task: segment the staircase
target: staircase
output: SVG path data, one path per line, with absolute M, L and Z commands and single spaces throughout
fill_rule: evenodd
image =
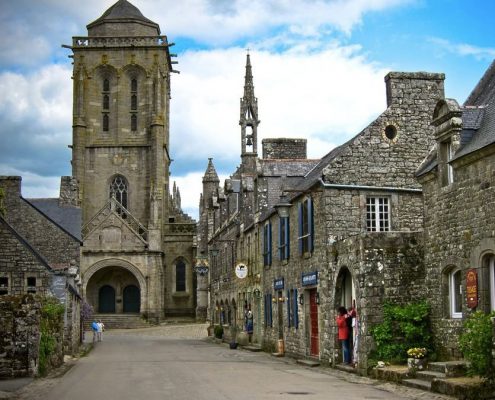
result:
M 94 314 L 92 319 L 100 320 L 102 321 L 106 329 L 132 329 L 147 328 L 153 326 L 144 319 L 142 318 L 140 314 Z M 92 321 L 85 321 L 85 330 L 91 330 L 91 325 Z
M 426 371 L 417 371 L 414 378 L 406 379 L 402 380 L 402 384 L 411 387 L 428 391 L 442 392 L 444 391 L 438 389 L 444 386 L 436 384 L 439 382 L 443 382 L 445 379 L 464 376 L 466 371 L 466 362 L 462 361 L 451 361 L 447 362 L 434 362 L 428 363 Z

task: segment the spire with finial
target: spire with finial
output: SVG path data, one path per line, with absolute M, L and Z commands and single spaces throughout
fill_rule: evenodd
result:
M 260 121 L 258 119 L 258 102 L 254 92 L 254 86 L 252 68 L 249 51 L 248 49 L 246 60 L 244 90 L 244 94 L 240 101 L 240 119 L 239 124 L 241 127 L 241 139 L 242 143 L 241 156 L 248 155 L 257 155 L 257 127 Z
M 205 173 L 203 177 L 203 183 L 208 182 L 219 182 L 219 180 L 218 175 L 213 164 L 212 158 L 208 158 L 208 165 Z

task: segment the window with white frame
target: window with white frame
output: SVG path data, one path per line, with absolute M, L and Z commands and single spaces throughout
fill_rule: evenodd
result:
M 460 268 L 453 268 L 449 274 L 449 290 L 450 310 L 450 314 L 451 318 L 462 318 L 462 301 L 463 297 L 462 282 L 462 273 Z
M 388 197 L 367 197 L 366 202 L 366 223 L 367 231 L 390 231 L 390 202 Z
M 490 283 L 490 307 L 491 311 L 495 311 L 495 255 L 491 254 L 492 255 L 485 256 L 484 258 L 486 261 L 489 269 Z

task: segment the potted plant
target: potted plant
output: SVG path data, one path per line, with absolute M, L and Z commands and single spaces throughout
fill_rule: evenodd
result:
M 220 340 L 220 342 L 223 338 L 223 332 L 224 334 L 223 327 L 220 325 L 215 325 L 214 330 L 214 335 L 215 339 Z
M 426 354 L 427 356 L 427 349 L 422 347 L 414 347 L 416 348 L 411 348 L 407 350 L 408 357 L 407 361 L 408 365 L 408 370 L 414 375 L 418 370 L 422 370 L 426 369 L 427 361 Z
M 235 349 L 238 347 L 237 336 L 238 329 L 237 326 L 231 326 L 230 328 L 231 340 L 229 345 L 230 347 L 230 349 Z

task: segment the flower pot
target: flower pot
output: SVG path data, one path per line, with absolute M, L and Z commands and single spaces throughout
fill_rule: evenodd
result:
M 418 371 L 421 371 L 426 370 L 427 364 L 427 358 L 408 358 L 407 361 L 408 368 L 409 372 L 414 373 Z

